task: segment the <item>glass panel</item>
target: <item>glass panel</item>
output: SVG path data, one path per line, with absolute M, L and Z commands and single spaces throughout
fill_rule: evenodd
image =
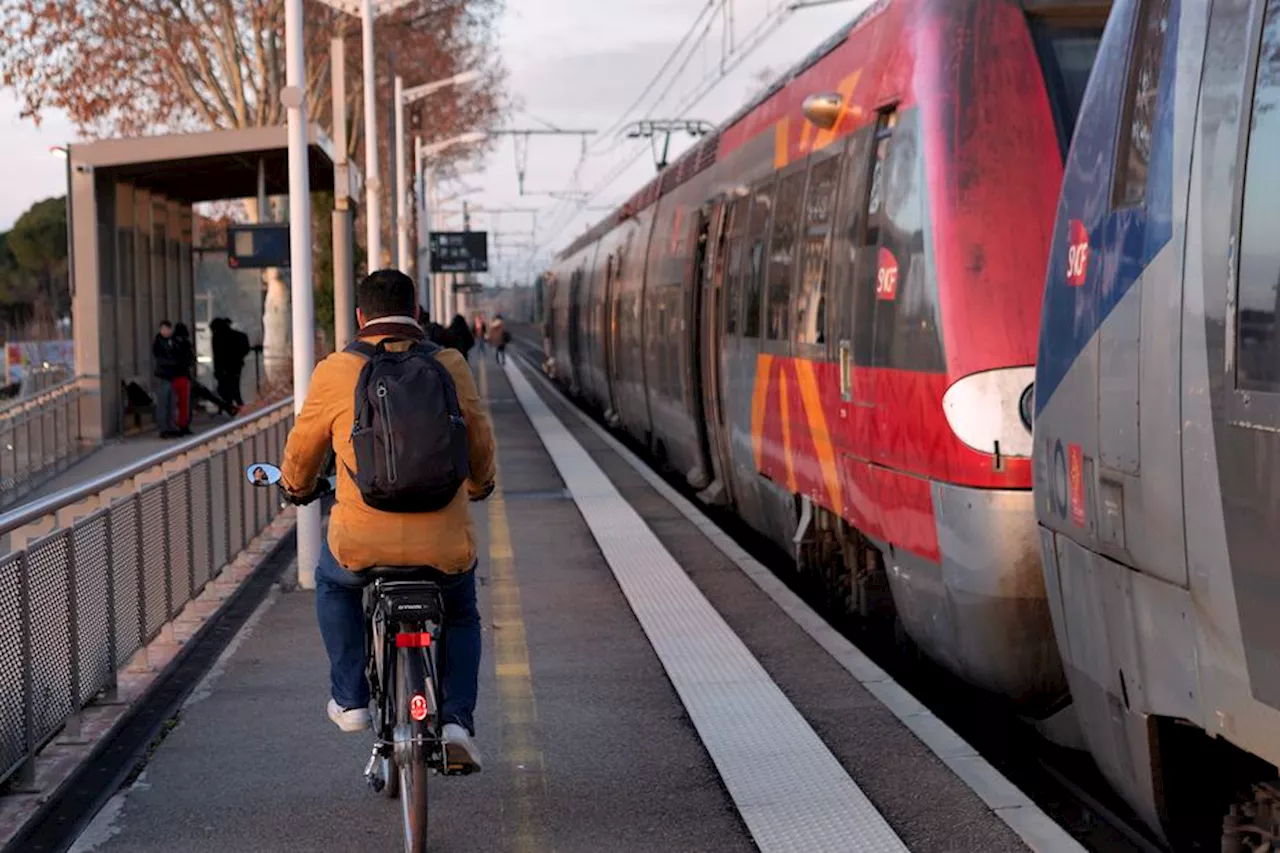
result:
M 1113 198 L 1115 207 L 1139 206 L 1145 202 L 1146 185 L 1165 37 L 1169 23 L 1169 0 L 1142 0 L 1138 15 L 1128 82 L 1125 94 L 1125 110 L 1116 162 L 1117 171 Z
M 792 273 L 795 267 L 795 252 L 802 211 L 805 182 L 805 172 L 798 172 L 780 180 L 769 254 L 766 308 L 766 337 L 770 340 L 787 340 Z
M 860 365 L 869 365 L 873 362 L 874 333 L 874 318 L 876 310 L 876 296 L 880 269 L 879 254 L 882 227 L 884 223 L 884 168 L 897 118 L 897 113 L 881 114 L 877 123 L 873 145 L 867 190 L 864 222 L 855 256 L 854 273 L 854 315 L 855 329 L 853 342 L 854 362 Z
M 825 344 L 827 274 L 831 229 L 840 169 L 839 156 L 829 157 L 814 165 L 811 171 L 804 209 L 804 222 L 805 230 L 802 272 L 796 300 L 796 320 L 793 339 L 800 343 Z
M 765 261 L 770 211 L 773 200 L 773 188 L 770 183 L 755 189 L 751 212 L 744 275 L 745 286 L 743 336 L 750 338 L 760 338 L 761 322 L 761 302 L 765 271 Z
M 1090 74 L 1098 52 L 1105 21 L 1095 26 L 1063 27 L 1038 19 L 1033 24 L 1033 32 L 1045 80 L 1047 91 L 1057 126 L 1064 156 L 1070 142 Z
M 920 140 L 918 110 L 903 114 L 894 132 L 884 170 L 884 208 L 879 230 L 880 245 L 876 253 L 874 285 L 868 288 L 874 292 L 874 326 L 873 365 L 907 370 L 940 371 L 945 368 L 938 326 L 939 309 L 936 283 L 929 268 L 925 242 L 925 198 L 924 155 Z
M 725 282 L 726 314 L 726 334 L 734 335 L 739 333 L 741 308 L 742 272 L 742 260 L 744 237 L 749 209 L 749 198 L 740 198 L 733 203 L 728 214 L 727 230 Z
M 1275 239 L 1280 215 L 1280 137 L 1280 0 L 1270 0 L 1266 9 L 1246 163 L 1239 275 L 1236 384 L 1243 389 L 1280 392 L 1280 329 L 1277 325 L 1277 314 L 1280 310 L 1280 242 Z

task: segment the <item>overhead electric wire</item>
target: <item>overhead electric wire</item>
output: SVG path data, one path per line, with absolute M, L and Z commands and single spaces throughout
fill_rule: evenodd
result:
M 682 113 L 697 106 L 776 32 L 780 24 L 791 16 L 792 10 L 782 4 L 778 9 L 764 18 L 739 41 L 740 49 L 730 56 L 729 62 L 716 72 L 704 78 L 678 105 L 674 112 Z M 562 202 L 550 211 L 549 218 L 553 223 L 528 255 L 529 265 L 545 251 L 549 244 L 556 240 L 584 209 L 643 156 L 648 147 L 638 146 L 633 155 L 620 161 L 579 202 Z M 690 37 L 702 18 L 701 13 L 664 66 L 664 71 Z M 656 108 L 674 86 L 673 82 L 651 105 L 651 110 Z M 657 76 L 638 101 L 643 101 L 644 95 L 656 85 Z M 697 42 L 704 40 L 710 28 L 710 23 Z M 621 146 L 615 143 L 605 154 Z M 633 103 L 622 120 L 636 107 Z M 680 69 L 688 66 L 688 56 Z M 708 6 L 714 6 L 719 0 L 713 0 Z M 560 210 L 567 212 L 567 216 L 560 216 Z M 674 79 L 678 80 L 681 72 L 677 72 Z
M 601 133 L 598 139 L 604 139 L 622 127 L 635 109 L 642 103 L 658 84 L 695 32 L 705 16 L 714 9 L 719 0 L 708 0 L 689 28 L 655 75 L 637 98 L 608 129 Z
M 747 34 L 743 41 L 744 46 L 722 70 L 704 79 L 677 108 L 676 112 L 681 113 L 695 106 L 708 96 L 727 76 L 739 66 L 776 32 L 777 25 L 790 16 L 791 12 L 786 6 L 782 6 L 772 15 L 765 18 Z M 577 204 L 577 208 L 565 219 L 549 229 L 538 248 L 539 252 L 548 243 L 556 239 L 581 211 L 588 204 L 629 169 L 645 152 L 645 147 L 639 147 L 634 155 L 619 164 L 589 191 L 587 197 Z M 654 107 L 670 90 L 671 86 L 654 103 Z M 557 215 L 553 209 L 552 219 Z

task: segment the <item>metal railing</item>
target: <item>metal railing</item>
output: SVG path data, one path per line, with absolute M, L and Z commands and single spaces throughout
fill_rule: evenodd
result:
M 35 754 L 100 693 L 115 689 L 117 671 L 148 645 L 277 514 L 281 505 L 272 491 L 250 486 L 242 472 L 253 460 L 279 460 L 293 418 L 291 398 L 107 475 L 0 516 L 0 537 L 22 544 L 0 557 L 0 781 L 33 779 Z
M 47 479 L 67 469 L 91 448 L 81 437 L 81 401 L 84 392 L 76 380 L 68 380 L 52 387 L 33 397 L 15 402 L 0 410 L 0 507 L 8 506 L 40 486 Z
M 18 400 L 27 399 L 50 389 L 57 385 L 67 381 L 69 377 L 67 367 L 60 365 L 50 365 L 32 368 L 28 368 L 25 372 L 20 383 Z

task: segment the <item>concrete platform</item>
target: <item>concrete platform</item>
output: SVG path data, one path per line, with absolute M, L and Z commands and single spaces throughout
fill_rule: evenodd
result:
M 478 777 L 431 779 L 433 851 L 497 850 L 617 851 L 858 850 L 966 851 L 1073 850 L 1082 849 L 896 685 L 736 550 L 537 379 L 508 375 L 489 360 L 476 368 L 498 432 L 500 493 L 472 509 L 483 544 L 478 572 L 485 647 L 477 728 L 487 767 Z M 118 794 L 73 847 L 78 852 L 399 850 L 400 806 L 368 791 L 361 774 L 370 746 L 369 735 L 343 735 L 326 718 L 327 664 L 315 624 L 313 594 L 276 590 L 192 698 L 133 786 Z M 665 597 L 645 585 L 658 579 L 680 593 Z M 804 788 L 819 777 L 829 798 Z M 770 744 L 804 744 L 802 751 L 770 749 Z

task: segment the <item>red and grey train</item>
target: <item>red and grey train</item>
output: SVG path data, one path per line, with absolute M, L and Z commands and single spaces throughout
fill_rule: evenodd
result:
M 852 612 L 872 606 L 875 589 L 887 590 L 902 627 L 925 652 L 973 684 L 1011 698 L 1027 716 L 1051 722 L 1069 700 L 1045 596 L 1031 487 L 1032 395 L 1041 296 L 1067 146 L 1110 3 L 1024 0 L 892 0 L 875 3 L 767 91 L 562 252 L 544 278 L 553 373 L 560 382 L 689 481 L 706 503 L 724 506 L 788 550 Z

